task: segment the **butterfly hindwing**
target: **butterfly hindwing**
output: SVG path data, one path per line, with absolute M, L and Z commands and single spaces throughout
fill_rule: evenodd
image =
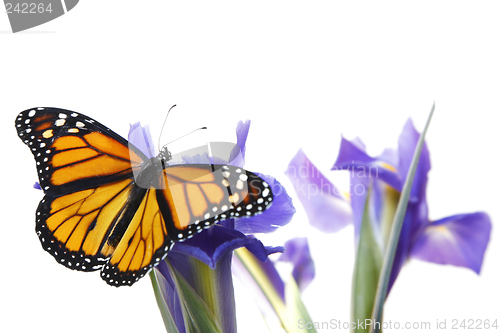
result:
M 167 228 L 167 224 L 163 214 L 160 210 L 156 196 L 158 191 L 154 188 L 150 188 L 145 195 L 136 210 L 132 219 L 123 233 L 109 261 L 104 267 L 101 276 L 108 284 L 117 286 L 126 285 L 131 285 L 147 273 L 150 269 L 158 264 L 166 255 L 173 243 L 170 238 Z
M 120 182 L 100 186 L 96 188 L 88 189 L 57 197 L 46 195 L 39 205 L 36 215 L 36 230 L 43 247 L 48 252 L 60 263 L 69 268 L 84 271 L 100 269 L 114 250 L 114 244 L 109 244 L 109 236 L 123 217 L 133 195 L 134 187 L 132 181 L 124 180 Z

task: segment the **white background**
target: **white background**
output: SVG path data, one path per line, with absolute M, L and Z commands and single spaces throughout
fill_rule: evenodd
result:
M 1 298 L 0 331 L 9 332 L 37 331 L 42 332 L 162 332 L 163 326 L 148 277 L 131 288 L 111 288 L 95 274 L 72 271 L 56 263 L 41 247 L 34 231 L 35 210 L 43 194 L 31 188 L 37 179 L 34 161 L 29 151 L 16 136 L 14 121 L 17 113 L 33 106 L 54 106 L 81 112 L 96 119 L 126 137 L 129 123 L 140 121 L 151 126 L 156 140 L 167 109 L 177 103 L 162 139 L 164 143 L 200 126 L 209 126 L 208 139 L 234 141 L 237 120 L 252 119 L 247 146 L 247 169 L 277 176 L 293 196 L 293 190 L 283 172 L 301 146 L 313 162 L 334 182 L 347 190 L 347 175 L 335 175 L 329 171 L 336 158 L 341 134 L 350 139 L 359 136 L 367 144 L 369 153 L 376 155 L 386 147 L 394 147 L 405 120 L 411 117 L 420 131 L 434 100 L 437 110 L 427 137 L 432 163 L 428 191 L 431 220 L 454 214 L 481 211 L 489 212 L 493 222 L 493 231 L 480 277 L 467 270 L 412 261 L 403 269 L 386 304 L 385 319 L 400 322 L 441 321 L 445 319 L 450 330 L 452 319 L 500 319 L 498 304 L 500 274 L 498 236 L 495 224 L 499 216 L 498 193 L 499 141 L 497 116 L 500 106 L 499 7 L 486 2 L 474 3 L 425 1 L 414 4 L 358 2 L 346 5 L 324 1 L 256 1 L 241 3 L 214 1 L 81 1 L 71 12 L 49 23 L 18 34 L 11 34 L 6 13 L 0 13 L 0 104 L 2 151 L 2 214 L 0 233 Z M 353 229 L 349 227 L 335 235 L 326 235 L 310 228 L 300 203 L 296 200 L 297 213 L 290 225 L 262 239 L 269 245 L 281 245 L 285 240 L 297 236 L 309 235 L 318 275 L 303 297 L 314 321 L 349 320 L 350 283 L 353 264 Z M 262 325 L 247 291 L 237 285 L 239 332 L 252 332 Z

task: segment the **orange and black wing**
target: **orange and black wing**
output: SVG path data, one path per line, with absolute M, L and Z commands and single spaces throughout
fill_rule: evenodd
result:
M 54 108 L 35 108 L 21 112 L 16 119 L 15 125 L 20 138 L 30 149 L 35 157 L 40 185 L 47 195 L 56 196 L 94 187 L 119 180 L 133 178 L 133 171 L 138 172 L 146 159 L 145 155 L 123 138 L 98 122 L 84 115 L 66 110 Z
M 161 177 L 160 182 L 163 186 L 157 191 L 160 208 L 163 214 L 173 221 L 168 224 L 168 231 L 174 241 L 181 241 L 206 228 L 219 220 L 231 218 L 248 217 L 261 213 L 272 203 L 273 195 L 268 184 L 261 178 L 255 174 L 235 166 L 225 165 L 199 165 L 176 165 L 165 168 Z
M 128 180 L 116 182 L 58 197 L 45 196 L 38 207 L 36 229 L 45 250 L 52 254 L 57 261 L 69 268 L 87 271 L 102 269 L 101 276 L 107 283 L 114 286 L 131 285 L 144 275 L 165 257 L 172 243 L 167 230 L 166 222 L 159 208 L 155 188 L 145 189 L 137 186 Z
M 16 119 L 15 125 L 19 136 L 30 149 L 35 157 L 40 184 L 46 195 L 40 203 L 36 215 L 36 230 L 43 247 L 48 252 L 60 263 L 72 269 L 87 271 L 100 269 L 109 259 L 126 233 L 130 224 L 134 219 L 145 197 L 149 198 L 148 190 L 137 186 L 134 180 L 134 173 L 140 173 L 147 158 L 137 149 L 120 136 L 94 120 L 81 114 L 66 110 L 53 108 L 37 108 L 21 112 Z M 111 284 L 115 284 L 115 280 L 110 277 L 104 280 Z M 164 244 L 170 245 L 170 241 L 162 234 Z

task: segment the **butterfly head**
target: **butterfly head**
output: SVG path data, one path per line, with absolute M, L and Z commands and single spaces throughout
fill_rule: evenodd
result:
M 172 159 L 172 155 L 170 151 L 168 149 L 166 145 L 164 146 L 163 146 L 159 153 L 158 157 L 162 163 L 162 164 L 167 165 L 170 160 Z

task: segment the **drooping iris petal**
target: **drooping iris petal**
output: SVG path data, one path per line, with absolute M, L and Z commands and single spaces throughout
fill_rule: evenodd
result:
M 303 291 L 308 286 L 315 276 L 315 267 L 309 249 L 307 238 L 294 238 L 285 243 L 286 252 L 281 255 L 279 259 L 281 261 L 293 263 L 293 269 L 292 274 L 300 290 Z
M 324 232 L 336 232 L 352 222 L 352 211 L 348 201 L 342 196 L 340 192 L 310 161 L 302 150 L 299 150 L 295 156 L 291 161 L 285 173 L 293 184 L 298 197 L 305 209 L 309 219 L 309 223 L 313 226 Z
M 148 125 L 144 126 L 145 127 L 141 126 L 140 121 L 130 125 L 128 137 L 128 141 L 131 143 L 144 153 L 148 158 L 152 158 L 156 156 L 156 152 L 154 144 L 151 137 L 150 131 Z
M 490 237 L 491 223 L 489 216 L 487 214 L 479 212 L 479 213 L 464 214 L 454 215 L 428 224 L 416 241 L 411 252 L 411 256 L 418 259 L 439 264 L 448 264 L 456 266 L 469 268 L 479 275 L 485 251 Z
M 276 229 L 289 223 L 296 211 L 293 205 L 292 200 L 283 186 L 275 178 L 257 173 L 256 174 L 268 183 L 273 193 L 273 198 L 272 205 L 264 213 L 250 217 L 237 219 L 235 222 L 235 229 L 236 229 L 246 234 L 263 233 L 269 233 L 275 231 Z
M 42 190 L 40 185 L 39 182 L 35 182 L 33 185 L 33 188 L 38 190 Z
M 217 263 L 222 256 L 228 252 L 232 252 L 236 249 L 244 246 L 256 256 L 263 261 L 267 260 L 268 251 L 261 242 L 254 238 L 248 237 L 241 232 L 233 228 L 234 220 L 225 220 L 220 222 L 222 225 L 217 224 L 185 241 L 180 243 L 176 243 L 172 251 L 189 255 L 201 261 L 213 269 L 216 267 Z

